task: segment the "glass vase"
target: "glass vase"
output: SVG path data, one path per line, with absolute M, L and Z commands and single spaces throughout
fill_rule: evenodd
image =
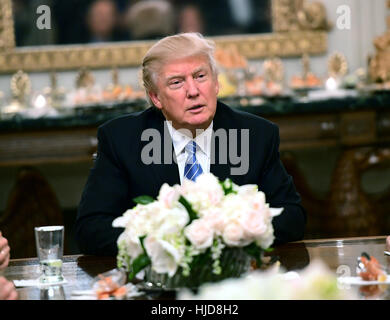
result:
M 220 264 L 221 270 L 220 274 L 213 273 L 213 261 L 210 255 L 199 257 L 198 261 L 192 265 L 190 275 L 184 276 L 180 267 L 173 277 L 169 277 L 167 273 L 157 273 L 149 266 L 145 269 L 144 284 L 146 288 L 154 289 L 173 290 L 183 288 L 190 288 L 195 289 L 204 283 L 220 281 L 227 278 L 236 278 L 241 276 L 249 271 L 251 266 L 251 257 L 241 248 L 225 248 L 220 258 Z

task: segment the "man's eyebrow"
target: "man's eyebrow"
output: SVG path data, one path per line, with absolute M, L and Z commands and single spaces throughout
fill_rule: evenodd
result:
M 169 81 L 176 78 L 182 78 L 185 76 L 181 74 L 173 74 L 168 76 L 164 79 L 167 81 Z
M 192 74 L 195 74 L 201 71 L 206 71 L 207 70 L 207 66 L 200 66 L 200 67 L 194 70 Z
M 165 78 L 165 82 L 166 80 L 167 82 L 173 79 L 179 78 L 183 78 L 185 77 L 184 74 L 178 73 L 177 74 L 173 74 L 169 75 Z M 207 66 L 205 65 L 203 65 L 195 69 L 192 73 L 192 75 L 193 75 L 201 71 L 205 71 L 207 70 Z

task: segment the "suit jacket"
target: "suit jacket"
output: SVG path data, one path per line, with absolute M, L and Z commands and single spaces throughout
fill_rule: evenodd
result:
M 165 130 L 165 138 L 161 140 L 161 163 L 146 164 L 141 159 L 142 150 L 152 142 L 141 137 L 145 129 L 152 129 L 164 136 L 165 119 L 160 110 L 152 107 L 144 111 L 128 115 L 109 121 L 98 128 L 98 148 L 97 157 L 91 170 L 79 205 L 75 228 L 77 241 L 80 249 L 84 254 L 106 255 L 117 255 L 116 239 L 124 229 L 111 227 L 113 220 L 135 205 L 132 199 L 141 195 L 156 197 L 162 184 L 167 183 L 171 185 L 180 184 L 178 167 L 175 161 L 164 165 L 164 156 L 173 152 L 172 141 L 167 130 Z M 239 135 L 242 129 L 249 129 L 249 149 L 248 160 L 249 165 L 247 174 L 231 175 L 231 169 L 239 166 L 235 157 L 222 157 L 220 151 L 224 148 L 236 155 L 238 151 L 230 150 L 232 145 L 237 145 L 239 155 L 241 148 L 240 134 L 235 144 L 232 137 L 228 136 L 227 147 L 224 139 L 211 139 L 216 142 L 212 145 L 212 160 L 209 171 L 222 180 L 229 177 L 238 185 L 249 184 L 257 184 L 260 190 L 264 192 L 271 207 L 284 207 L 283 213 L 273 219 L 275 238 L 275 244 L 303 239 L 306 214 L 300 203 L 300 197 L 295 188 L 292 179 L 285 170 L 279 158 L 279 131 L 276 125 L 260 117 L 233 109 L 218 101 L 213 123 L 213 132 L 223 129 L 237 130 Z

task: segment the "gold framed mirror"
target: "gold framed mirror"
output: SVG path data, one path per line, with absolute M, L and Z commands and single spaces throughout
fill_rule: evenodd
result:
M 100 69 L 116 67 L 130 67 L 139 66 L 145 53 L 155 41 L 133 41 L 117 43 L 73 45 L 63 45 L 28 47 L 15 47 L 15 40 L 12 7 L 12 0 L 0 0 L 0 73 L 10 73 L 20 70 L 31 72 L 37 71 L 60 70 L 72 70 L 84 67 L 92 69 Z M 311 55 L 324 54 L 327 50 L 327 33 L 329 27 L 324 6 L 319 2 L 310 2 L 306 0 L 271 0 L 272 24 L 273 33 L 263 34 L 209 37 L 214 39 L 218 47 L 225 48 L 234 47 L 248 59 L 258 59 L 276 56 L 281 57 L 288 57 L 299 56 L 305 53 Z

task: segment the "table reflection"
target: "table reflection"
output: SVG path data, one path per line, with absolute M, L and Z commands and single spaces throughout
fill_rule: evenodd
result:
M 48 287 L 44 287 L 40 289 L 40 300 L 65 300 L 65 292 L 63 286 L 50 286 Z

